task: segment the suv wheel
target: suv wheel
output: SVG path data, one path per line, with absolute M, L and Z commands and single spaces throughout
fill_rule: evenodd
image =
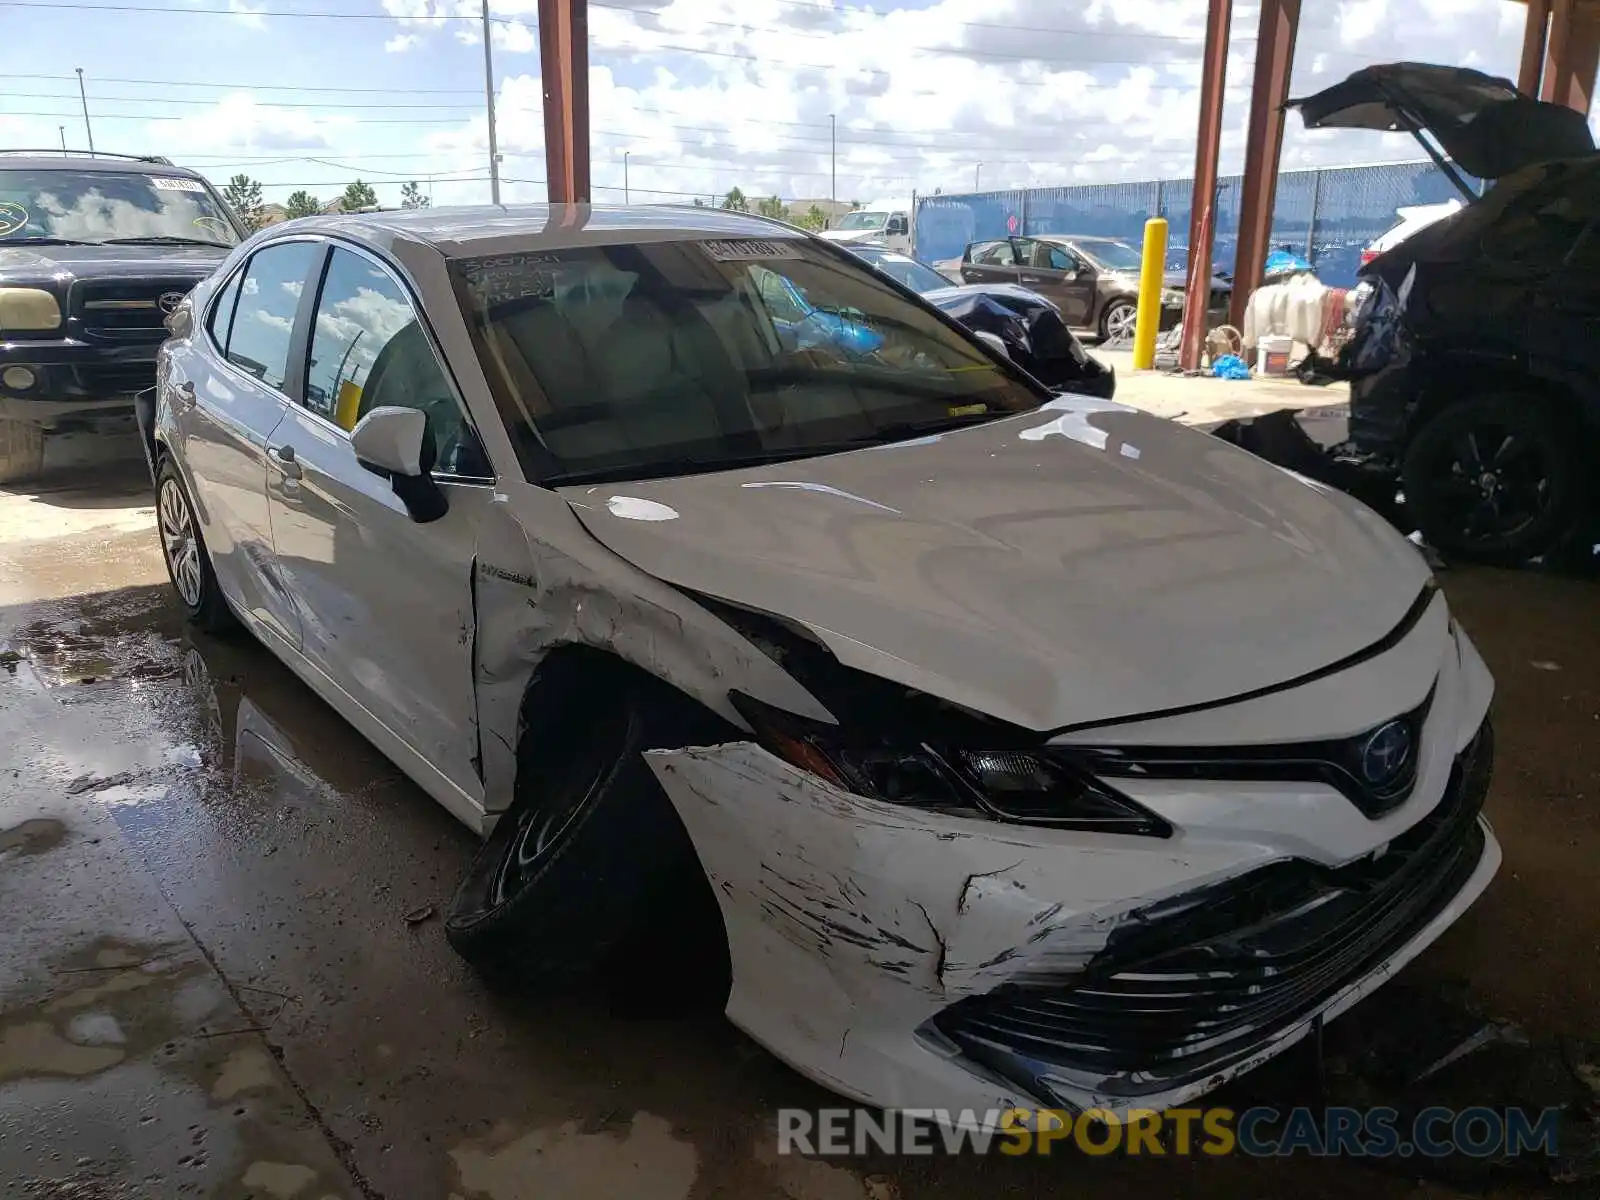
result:
M 231 627 L 235 620 L 222 595 L 186 490 L 170 458 L 162 457 L 157 480 L 157 519 L 164 560 L 175 591 L 189 621 L 208 632 L 217 633 Z
M 1542 397 L 1533 394 L 1503 393 L 1475 397 L 1440 410 L 1414 434 L 1403 458 L 1402 477 L 1406 508 L 1430 544 L 1448 555 L 1493 565 L 1514 566 L 1560 549 L 1575 535 L 1588 507 L 1584 435 Z
M 44 431 L 42 426 L 34 422 L 21 420 L 0 419 L 0 483 L 17 482 L 33 478 L 42 471 L 44 455 Z
M 1102 314 L 1100 322 L 1100 332 L 1103 342 L 1132 342 L 1134 335 L 1137 316 L 1137 307 L 1133 302 L 1126 300 L 1115 300 L 1108 305 Z

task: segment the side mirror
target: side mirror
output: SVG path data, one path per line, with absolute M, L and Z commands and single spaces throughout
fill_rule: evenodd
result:
M 426 414 L 419 410 L 394 406 L 382 406 L 373 409 L 360 419 L 351 432 L 351 444 L 358 462 L 365 468 L 390 479 L 392 488 L 414 520 L 424 524 L 439 519 L 448 509 L 447 499 L 431 475 L 434 456 L 433 440 L 428 431 Z
M 998 335 L 989 331 L 975 329 L 972 333 L 974 337 L 981 341 L 996 353 L 1007 360 L 1011 359 L 1010 351 L 1003 339 Z

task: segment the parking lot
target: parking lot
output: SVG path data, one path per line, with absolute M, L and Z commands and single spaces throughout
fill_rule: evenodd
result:
M 1567 1105 L 1570 1117 L 1559 1160 L 1412 1162 L 1376 1167 L 1350 1161 L 1090 1157 L 1062 1148 L 1047 1158 L 807 1158 L 777 1154 L 776 1110 L 837 1104 L 736 1031 L 717 1013 L 670 1000 L 672 975 L 603 981 L 577 996 L 539 1002 L 486 987 L 445 945 L 440 919 L 473 846 L 470 836 L 247 636 L 218 641 L 186 630 L 164 577 L 147 485 L 135 469 L 99 471 L 96 484 L 9 491 L 0 497 L 0 735 L 12 749 L 0 821 L 0 900 L 10 948 L 0 965 L 0 1155 L 10 1195 L 118 1199 L 149 1196 L 479 1198 L 772 1196 L 801 1200 L 1071 1195 L 1396 1196 L 1590 1194 L 1596 1164 L 1593 1133 L 1600 996 L 1599 689 L 1593 583 L 1536 574 L 1452 569 L 1442 576 L 1449 599 L 1495 674 L 1499 763 L 1487 811 L 1505 848 L 1505 864 L 1486 896 L 1398 979 L 1327 1029 L 1320 1058 L 1310 1042 L 1224 1089 L 1214 1102 L 1238 1108 L 1260 1103 Z M 1427 1068 L 1461 1045 L 1481 1045 L 1429 1074 Z

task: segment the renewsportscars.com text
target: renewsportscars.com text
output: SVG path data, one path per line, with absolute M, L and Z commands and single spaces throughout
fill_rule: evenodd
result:
M 1389 1107 L 1335 1108 L 1190 1108 L 1134 1111 L 1121 1115 L 1094 1109 L 1078 1115 L 1064 1110 L 1019 1108 L 953 1112 L 940 1109 L 779 1109 L 778 1153 L 833 1157 L 861 1156 L 874 1153 L 903 1155 L 964 1154 L 1048 1155 L 1054 1152 L 1159 1156 L 1210 1155 L 1345 1157 L 1512 1157 L 1525 1154 L 1558 1155 L 1559 1110 L 1431 1107 L 1409 1116 Z

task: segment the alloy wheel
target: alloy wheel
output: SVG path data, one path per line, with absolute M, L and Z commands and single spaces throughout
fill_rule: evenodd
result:
M 158 502 L 158 519 L 164 554 L 172 581 L 186 605 L 198 609 L 202 600 L 203 580 L 199 544 L 187 499 L 175 479 L 163 479 Z
M 1552 480 L 1556 467 L 1543 440 L 1505 426 L 1486 424 L 1472 427 L 1447 445 L 1425 477 L 1437 496 L 1440 508 L 1447 512 L 1466 543 L 1496 542 L 1513 537 L 1540 520 L 1555 501 Z
M 1107 340 L 1115 342 L 1133 339 L 1137 316 L 1137 310 L 1131 305 L 1122 304 L 1116 306 L 1107 314 L 1106 321 Z

